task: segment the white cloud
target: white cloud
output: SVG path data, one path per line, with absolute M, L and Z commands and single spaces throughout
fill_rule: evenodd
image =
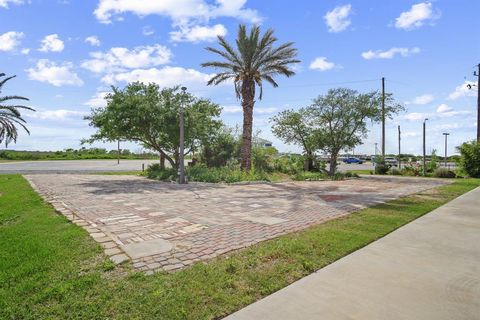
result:
M 351 20 L 348 18 L 351 13 L 351 5 L 349 4 L 347 5 L 339 6 L 328 12 L 325 14 L 324 18 L 328 28 L 329 32 L 340 32 L 345 30 L 351 24 Z
M 126 72 L 122 72 L 114 74 L 109 74 L 103 77 L 102 81 L 107 84 L 114 84 L 117 82 L 123 82 L 127 83 L 136 81 L 140 81 L 146 83 L 156 83 L 162 87 L 171 87 L 177 85 L 193 86 L 193 89 L 206 86 L 207 81 L 212 77 L 212 75 L 203 73 L 193 69 L 188 69 L 180 67 L 175 67 L 167 66 L 160 69 L 156 68 L 144 69 L 137 69 Z
M 9 4 L 15 4 L 20 5 L 18 4 L 22 4 L 25 2 L 22 0 L 0 0 L 0 8 L 8 8 Z
M 432 3 L 428 2 L 413 4 L 409 11 L 402 12 L 398 18 L 396 18 L 395 27 L 401 29 L 410 30 L 421 27 L 427 22 L 431 23 L 440 17 L 440 12 L 434 12 L 433 8 Z
M 453 110 L 454 109 L 445 104 L 442 104 L 438 106 L 436 110 L 437 113 L 444 113 L 449 112 Z
M 315 70 L 325 71 L 330 70 L 336 67 L 335 63 L 327 61 L 327 58 L 325 57 L 317 57 L 309 66 L 310 69 Z
M 103 23 L 111 23 L 113 16 L 120 15 L 124 13 L 132 13 L 140 16 L 153 15 L 167 16 L 172 20 L 174 25 L 184 25 L 193 22 L 208 22 L 209 19 L 221 17 L 228 17 L 237 18 L 252 23 L 259 23 L 261 19 L 257 11 L 250 9 L 244 7 L 246 0 L 217 0 L 214 5 L 204 0 L 173 0 L 151 1 L 121 0 L 100 0 L 94 14 L 99 21 Z
M 170 32 L 170 36 L 172 41 L 181 42 L 193 42 L 195 43 L 203 41 L 208 41 L 210 42 L 216 40 L 218 36 L 225 36 L 227 33 L 227 29 L 221 24 L 217 24 L 211 27 L 205 26 L 195 26 L 191 27 L 185 26 L 180 26 L 180 30 Z
M 10 31 L 0 35 L 0 51 L 11 51 L 15 49 L 20 43 L 22 38 L 24 37 L 24 33 L 22 32 Z
M 434 96 L 430 94 L 426 94 L 414 98 L 412 101 L 406 103 L 406 104 L 425 105 L 430 103 L 434 100 Z
M 25 48 L 21 50 L 21 53 L 25 55 L 28 55 L 30 53 L 30 49 L 29 48 Z
M 429 113 L 425 113 L 411 112 L 413 113 L 409 113 L 404 116 L 405 119 L 411 121 L 415 121 L 422 120 L 429 117 L 430 115 Z
M 454 100 L 463 97 L 470 97 L 476 96 L 476 91 L 473 86 L 476 86 L 476 83 L 471 81 L 465 81 L 464 83 L 460 85 L 455 88 L 454 92 L 450 93 L 448 97 L 449 100 Z M 472 89 L 469 89 L 469 86 L 472 86 Z
M 52 62 L 47 59 L 41 59 L 36 64 L 35 68 L 31 68 L 24 70 L 27 72 L 29 80 L 34 80 L 42 82 L 46 82 L 56 86 L 70 85 L 79 86 L 83 86 L 83 81 L 81 80 L 73 69 L 73 64 L 70 62 L 66 62 L 59 64 Z
M 58 34 L 52 34 L 45 36 L 45 38 L 41 41 L 41 45 L 38 50 L 42 52 L 59 52 L 63 51 L 64 47 L 64 45 L 63 41 L 59 39 Z
M 399 48 L 395 47 L 385 51 L 380 50 L 374 51 L 370 50 L 362 53 L 362 57 L 367 60 L 374 59 L 391 59 L 397 54 L 405 57 L 421 52 L 420 48 L 416 47 L 409 49 L 411 48 Z
M 26 114 L 27 117 L 32 118 L 44 120 L 55 120 L 60 121 L 58 120 L 77 119 L 82 119 L 83 117 L 84 116 L 90 114 L 87 112 L 76 111 L 61 109 L 57 110 L 55 110 L 37 111 L 32 113 Z
M 107 105 L 107 101 L 105 99 L 106 95 L 110 92 L 102 91 L 103 92 L 98 92 L 87 101 L 83 104 L 93 108 L 105 107 Z
M 279 109 L 275 107 L 264 107 L 262 108 L 255 108 L 254 111 L 255 113 L 260 114 L 271 114 L 277 112 Z
M 130 50 L 126 48 L 118 47 L 112 48 L 106 52 L 93 52 L 89 54 L 93 59 L 82 62 L 82 67 L 96 73 L 108 73 L 125 71 L 126 69 L 143 68 L 165 64 L 169 62 L 172 56 L 171 51 L 167 48 L 158 44 L 150 46 L 142 46 L 136 47 Z
M 241 113 L 243 110 L 241 106 L 222 106 L 222 112 L 227 113 Z
M 96 36 L 90 36 L 86 38 L 85 37 L 85 42 L 93 46 L 100 46 L 101 44 L 101 43 L 98 37 Z
M 144 26 L 142 29 L 142 34 L 146 36 L 149 36 L 154 34 L 155 33 L 154 29 L 150 26 Z
M 421 135 L 417 132 L 405 132 L 401 134 L 403 135 L 401 136 L 406 137 L 415 137 Z

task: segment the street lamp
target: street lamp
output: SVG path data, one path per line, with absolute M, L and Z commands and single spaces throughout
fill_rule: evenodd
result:
M 185 176 L 184 157 L 184 106 L 187 88 L 182 86 L 181 91 L 182 89 L 182 94 L 180 110 L 179 119 L 180 132 L 179 151 L 179 184 L 185 184 L 186 182 Z
M 447 167 L 447 138 L 449 134 L 450 133 L 443 133 L 443 134 L 445 137 L 445 157 L 444 159 L 445 167 Z
M 429 118 L 425 118 L 423 124 L 423 176 L 426 176 L 426 122 L 428 119 Z

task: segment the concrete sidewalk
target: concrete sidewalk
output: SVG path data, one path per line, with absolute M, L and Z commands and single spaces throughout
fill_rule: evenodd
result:
M 371 244 L 357 251 L 226 318 L 230 320 L 246 319 L 320 319 L 324 320 L 337 319 L 406 319 L 465 320 L 480 319 L 480 188 L 477 188 Z

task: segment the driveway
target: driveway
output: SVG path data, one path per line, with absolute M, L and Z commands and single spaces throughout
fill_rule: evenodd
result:
M 43 174 L 25 176 L 36 190 L 72 221 L 86 229 L 96 241 L 100 242 L 115 263 L 131 259 L 135 268 L 146 271 L 178 269 L 198 261 L 207 259 L 272 238 L 336 218 L 344 216 L 362 208 L 448 183 L 444 180 L 368 176 L 360 179 L 340 181 L 307 182 L 237 185 L 213 184 L 197 184 L 181 185 L 165 183 L 134 176 L 77 175 L 64 174 L 60 175 Z

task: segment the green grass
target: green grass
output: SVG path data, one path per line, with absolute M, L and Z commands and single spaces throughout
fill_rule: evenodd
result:
M 480 179 L 457 180 L 451 185 L 440 187 L 421 196 L 410 196 L 358 212 L 347 217 L 331 221 L 300 232 L 280 237 L 205 263 L 199 263 L 176 273 L 159 273 L 149 276 L 131 271 L 129 264 L 114 267 L 103 254 L 101 248 L 80 228 L 69 222 L 41 200 L 20 175 L 1 175 L 0 183 L 0 319 L 217 319 L 282 288 L 296 280 L 358 249 L 450 200 L 480 185 Z
M 346 170 L 345 172 L 355 173 L 359 175 L 361 174 L 366 175 L 368 175 L 372 173 L 373 172 L 373 168 L 372 170 Z

